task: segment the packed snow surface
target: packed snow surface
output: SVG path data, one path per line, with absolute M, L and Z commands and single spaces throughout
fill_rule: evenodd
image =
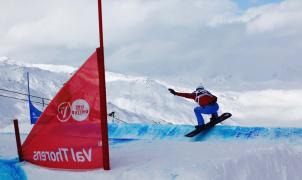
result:
M 264 179 L 285 180 L 299 180 L 301 176 L 300 170 L 302 167 L 302 144 L 301 140 L 302 133 L 302 129 L 282 128 L 260 128 L 224 126 L 218 126 L 194 138 L 186 138 L 182 136 L 191 130 L 195 127 L 186 125 L 163 125 L 133 124 L 109 124 L 110 150 L 111 171 L 97 170 L 78 172 L 57 170 L 39 167 L 28 163 L 10 163 L 12 165 L 0 166 L 5 168 L 6 175 L 9 174 L 24 178 L 21 171 L 16 172 L 16 168 L 22 168 L 28 179 L 33 180 L 42 178 L 52 180 L 55 176 L 57 180 L 72 179 L 111 179 L 115 180 L 130 179 L 179 179 L 236 180 L 260 180 Z M 17 157 L 14 136 L 12 133 L 1 133 L 0 140 L 0 165 L 2 161 L 10 162 L 6 159 L 13 159 Z M 0 171 L 0 179 L 5 176 L 4 171 Z M 23 141 L 28 134 L 22 134 L 21 138 Z
M 142 140 L 131 142 L 111 145 L 110 153 L 111 157 L 111 170 L 107 171 L 101 170 L 80 172 L 58 171 L 34 166 L 30 164 L 26 164 L 23 168 L 27 174 L 28 179 L 38 179 L 42 177 L 50 180 L 54 178 L 58 179 L 112 179 L 116 180 L 129 179 L 142 179 L 146 180 L 160 179 L 171 180 L 176 179 L 189 180 L 199 179 L 212 180 L 265 180 L 269 179 L 280 180 L 299 180 L 301 176 L 299 171 L 302 167 L 301 162 L 302 158 L 301 153 L 301 147 L 290 146 L 286 144 L 269 144 L 257 142 L 200 142 L 196 143 L 168 141 L 159 141 Z

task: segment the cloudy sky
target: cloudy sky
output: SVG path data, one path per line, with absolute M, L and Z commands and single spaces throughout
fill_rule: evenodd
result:
M 260 81 L 274 79 L 286 81 L 301 81 L 302 70 L 302 0 L 297 0 L 103 0 L 103 10 L 106 65 L 107 69 L 117 72 L 137 74 L 158 77 L 180 77 L 194 81 L 200 81 L 200 79 L 213 79 L 221 76 L 233 79 L 241 79 L 247 81 Z M 24 1 L 16 0 L 0 1 L 0 56 L 7 56 L 15 60 L 34 63 L 41 63 L 64 64 L 78 66 L 94 51 L 98 44 L 97 0 L 28 0 Z

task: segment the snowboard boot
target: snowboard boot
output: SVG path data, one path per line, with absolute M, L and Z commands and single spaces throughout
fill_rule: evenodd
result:
M 216 114 L 212 114 L 212 117 L 210 118 L 210 122 L 214 122 L 218 120 L 218 115 Z

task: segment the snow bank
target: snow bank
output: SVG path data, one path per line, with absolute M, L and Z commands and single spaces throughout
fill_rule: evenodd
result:
M 285 180 L 296 180 L 301 179 L 301 172 L 299 171 L 302 167 L 301 159 L 302 161 L 301 151 L 295 149 L 287 145 L 282 145 L 274 146 L 263 148 L 254 149 L 254 148 L 248 150 L 244 155 L 234 159 L 230 159 L 226 161 L 221 165 L 219 167 L 216 172 L 217 177 L 215 178 L 218 180 L 236 179 L 253 180 L 257 179 L 258 180 L 267 180 L 272 179 L 276 180 L 280 179 Z
M 194 129 L 194 126 L 188 125 L 180 125 L 158 124 L 116 123 L 108 123 L 109 138 L 122 140 L 123 139 L 148 139 L 186 141 L 186 142 L 197 141 L 220 140 L 246 140 L 259 139 L 271 141 L 284 141 L 294 143 L 302 143 L 302 128 L 277 128 L 255 127 L 228 126 L 226 125 L 217 125 L 213 128 L 200 134 L 193 138 L 188 138 L 183 136 Z M 19 124 L 20 131 L 23 135 L 24 138 L 29 133 L 33 126 L 27 123 Z M 4 128 L 0 129 L 0 133 L 13 133 L 14 129 L 13 124 Z
M 126 139 L 163 139 L 168 140 L 191 141 L 197 141 L 220 140 L 241 140 L 262 139 L 274 141 L 284 141 L 296 143 L 302 143 L 302 128 L 275 128 L 253 127 L 226 126 L 218 125 L 211 129 L 193 138 L 184 137 L 185 134 L 193 130 L 195 126 L 185 125 L 178 125 L 146 124 L 116 124 L 110 123 L 108 127 L 109 127 L 109 137 L 119 139 L 119 138 Z
M 25 180 L 26 178 L 26 176 L 24 172 L 17 163 L 19 161 L 18 159 L 4 160 L 0 159 L 0 179 L 3 180 Z

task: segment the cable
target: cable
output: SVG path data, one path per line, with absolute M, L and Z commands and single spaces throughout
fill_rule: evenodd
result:
M 0 90 L 13 93 L 17 94 L 24 95 L 28 96 L 29 94 L 19 92 L 5 89 L 1 88 L 0 89 Z M 32 97 L 38 98 L 50 101 L 52 100 L 45 98 L 37 96 L 29 95 Z
M 5 95 L 0 94 L 0 97 L 3 97 L 12 99 L 24 101 L 28 102 L 30 100 L 26 99 L 18 98 Z M 0 90 L 1 90 L 14 93 L 24 95 L 29 95 L 27 94 L 17 92 L 4 89 L 0 88 Z M 108 113 L 107 116 L 118 121 L 125 123 L 128 123 L 118 118 L 110 116 Z M 43 103 L 35 101 L 30 101 L 33 103 L 42 104 L 43 106 Z M 42 100 L 42 97 L 34 96 L 30 95 L 33 97 L 41 98 Z M 44 105 L 48 105 L 48 103 L 44 103 Z M 43 98 L 43 99 L 50 100 L 50 99 Z
M 1 98 L 2 97 L 18 100 L 27 101 L 27 102 L 30 100 L 26 99 L 18 98 L 4 95 L 0 94 Z M 31 101 L 31 102 L 39 104 L 42 104 L 43 105 L 43 103 L 41 102 Z M 46 103 L 45 102 L 44 105 L 49 105 Z

